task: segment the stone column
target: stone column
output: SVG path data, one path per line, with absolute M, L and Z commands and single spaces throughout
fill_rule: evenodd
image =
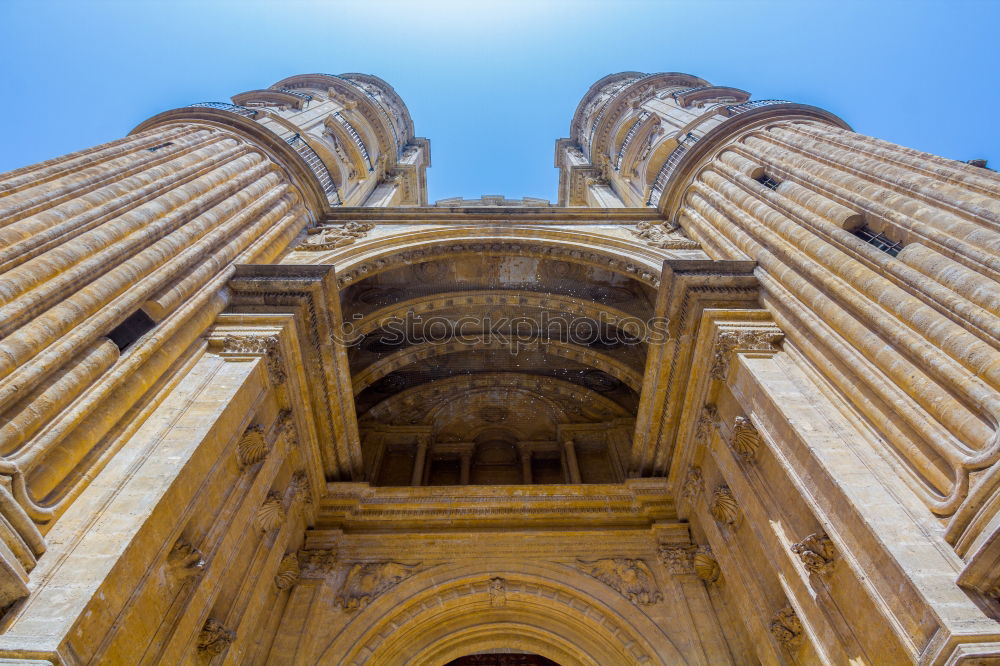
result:
M 471 472 L 472 451 L 471 448 L 469 450 L 460 454 L 461 467 L 460 476 L 460 485 L 469 485 Z
M 428 445 L 429 436 L 425 434 L 417 435 L 417 450 L 412 473 L 411 482 L 412 486 L 420 486 L 423 478 Z
M 533 484 L 531 462 L 531 451 L 530 447 L 523 445 L 518 446 L 522 468 L 522 484 Z
M 575 446 L 572 439 L 567 439 L 563 441 L 563 447 L 565 455 L 565 459 L 570 483 L 577 484 L 582 483 L 581 477 L 575 451 Z

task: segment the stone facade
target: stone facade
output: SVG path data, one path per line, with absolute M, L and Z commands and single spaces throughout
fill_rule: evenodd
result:
M 154 116 L 124 139 L 0 175 L 0 657 L 4 663 L 93 664 L 532 664 L 1000 664 L 1000 178 L 993 172 L 858 135 L 830 112 L 790 102 L 765 100 L 685 74 L 627 72 L 602 78 L 586 93 L 556 149 L 559 201 L 491 197 L 426 202 L 429 141 L 416 136 L 406 105 L 384 80 L 361 74 L 295 76 L 223 103 L 202 103 Z

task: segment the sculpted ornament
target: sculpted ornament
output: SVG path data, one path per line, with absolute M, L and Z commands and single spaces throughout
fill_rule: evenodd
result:
M 274 491 L 270 491 L 263 504 L 259 507 L 255 516 L 255 522 L 257 526 L 261 531 L 266 532 L 280 527 L 284 520 L 285 515 L 280 494 Z
M 340 225 L 320 225 L 307 230 L 307 238 L 294 248 L 300 251 L 322 251 L 347 246 L 366 236 L 376 226 L 372 223 L 362 223 L 350 221 Z
M 648 566 L 642 560 L 619 558 L 611 558 L 590 562 L 579 560 L 580 568 L 590 575 L 604 583 L 624 596 L 636 605 L 652 605 L 662 600 L 663 596 L 656 586 L 654 577 Z
M 203 572 L 205 564 L 202 554 L 199 550 L 187 542 L 179 539 L 174 545 L 167 557 L 167 563 L 171 573 L 181 578 L 188 578 L 199 574 Z
M 210 617 L 205 623 L 199 634 L 197 641 L 197 650 L 210 656 L 215 656 L 220 654 L 232 643 L 236 636 L 234 632 L 225 628 L 220 621 Z
M 832 569 L 834 561 L 835 551 L 833 543 L 825 533 L 817 532 L 808 536 L 801 541 L 791 545 L 792 552 L 798 555 L 807 570 L 814 573 L 823 574 L 829 573 Z
M 755 459 L 756 453 L 761 443 L 760 435 L 749 419 L 742 416 L 737 416 L 735 420 L 730 444 L 733 449 L 745 462 L 750 463 Z
M 301 578 L 324 578 L 332 572 L 337 560 L 337 554 L 335 550 L 331 549 L 317 549 L 313 550 L 302 550 L 298 551 L 298 560 Z
M 667 569 L 672 574 L 689 574 L 694 573 L 692 560 L 693 548 L 687 545 L 676 545 L 660 544 L 658 548 L 658 556 L 660 561 Z
M 696 466 L 692 466 L 688 470 L 682 489 L 681 496 L 689 501 L 693 501 L 704 489 L 704 481 L 700 467 Z
M 668 226 L 641 221 L 629 232 L 636 237 L 645 241 L 646 245 L 662 249 L 679 250 L 693 250 L 700 249 L 700 244 L 686 237 L 678 225 Z
M 788 648 L 794 648 L 800 644 L 803 631 L 801 623 L 794 610 L 790 606 L 786 606 L 777 612 L 773 617 L 769 627 L 772 634 L 779 643 Z
M 782 332 L 774 328 L 762 329 L 752 329 L 722 331 L 716 340 L 713 355 L 713 363 L 709 373 L 713 378 L 724 382 L 727 378 L 732 353 L 744 351 L 775 352 L 779 351 L 778 346 L 784 337 Z
M 491 607 L 505 607 L 507 602 L 506 593 L 506 580 L 500 577 L 495 577 L 490 579 L 488 588 Z
M 705 404 L 696 426 L 695 439 L 696 443 L 707 443 L 712 429 L 720 420 L 718 413 L 717 408 L 714 404 Z
M 298 471 L 293 475 L 288 487 L 292 497 L 292 502 L 301 502 L 308 505 L 312 502 L 311 491 L 311 486 L 307 474 L 303 471 Z
M 274 335 L 265 336 L 243 335 L 226 335 L 223 341 L 223 353 L 234 355 L 263 356 L 266 360 L 266 365 L 271 382 L 276 386 L 283 384 L 286 377 L 278 337 Z
M 356 563 L 352 565 L 347 575 L 336 600 L 339 605 L 346 610 L 359 609 L 366 607 L 373 599 L 383 592 L 393 587 L 413 573 L 420 564 L 408 565 L 387 561 L 383 562 Z
M 703 580 L 709 583 L 717 581 L 721 573 L 717 560 L 715 558 L 710 546 L 699 546 L 693 556 L 693 568 L 696 575 Z
M 276 587 L 280 590 L 287 589 L 296 583 L 300 576 L 300 570 L 297 556 L 294 554 L 286 554 L 282 559 L 279 564 L 274 580 Z
M 237 458 L 241 468 L 246 468 L 264 459 L 267 455 L 270 449 L 266 440 L 263 427 L 259 425 L 251 425 L 242 435 L 237 445 Z
M 731 526 L 737 523 L 739 515 L 737 502 L 728 486 L 723 485 L 715 489 L 710 507 L 710 513 L 717 522 Z

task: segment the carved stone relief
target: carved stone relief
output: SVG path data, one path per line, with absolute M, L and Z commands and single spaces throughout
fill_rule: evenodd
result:
M 197 649 L 207 656 L 215 656 L 221 654 L 236 639 L 236 633 L 224 627 L 222 623 L 213 618 L 208 618 L 199 634 L 197 641 Z
M 274 580 L 276 587 L 280 590 L 287 589 L 296 583 L 300 576 L 300 570 L 297 554 L 286 554 L 282 559 L 279 564 Z
M 695 443 L 700 443 L 707 444 L 713 427 L 717 425 L 720 419 L 717 408 L 714 404 L 706 404 L 703 408 L 696 425 L 695 438 Z
M 729 487 L 724 485 L 715 489 L 713 493 L 712 501 L 709 508 L 711 514 L 716 521 L 723 524 L 732 526 L 737 523 L 739 516 L 738 504 Z
M 242 435 L 237 445 L 237 457 L 240 467 L 245 468 L 263 460 L 269 452 L 270 448 L 266 440 L 263 427 L 259 425 L 251 425 Z
M 684 481 L 681 493 L 683 498 L 689 501 L 693 501 L 697 496 L 703 492 L 704 488 L 704 482 L 700 466 L 691 466 L 688 471 Z
M 694 573 L 692 558 L 694 547 L 687 545 L 679 545 L 660 544 L 658 548 L 658 556 L 660 561 L 667 569 L 672 574 L 689 574 Z
M 761 444 L 760 435 L 750 420 L 742 416 L 736 416 L 734 424 L 730 444 L 733 449 L 742 460 L 748 463 L 753 462 L 756 456 L 757 451 Z
M 632 235 L 644 241 L 649 246 L 662 249 L 681 250 L 693 250 L 700 249 L 700 244 L 686 237 L 680 227 L 676 225 L 669 227 L 644 221 L 639 221 L 634 229 L 629 229 Z
M 259 336 L 249 335 L 227 335 L 223 341 L 223 354 L 263 356 L 266 360 L 266 365 L 271 382 L 276 386 L 283 384 L 286 378 L 283 360 L 281 355 L 279 339 L 274 335 Z
M 663 596 L 657 587 L 652 573 L 643 560 L 620 558 L 609 558 L 589 562 L 582 560 L 578 560 L 581 569 L 623 595 L 633 603 L 639 605 L 650 605 L 661 601 Z
M 205 563 L 201 552 L 186 541 L 179 540 L 174 545 L 167 557 L 167 562 L 169 570 L 175 577 L 183 579 L 198 575 L 204 571 Z
M 703 580 L 709 583 L 715 582 L 719 579 L 721 572 L 718 562 L 715 558 L 710 546 L 705 545 L 698 547 L 692 558 L 693 569 L 696 575 Z
M 801 541 L 791 545 L 792 552 L 798 555 L 807 570 L 814 573 L 823 574 L 829 573 L 833 567 L 835 552 L 834 544 L 824 532 L 818 532 L 809 535 Z
M 390 561 L 382 562 L 354 563 L 351 567 L 346 577 L 336 600 L 339 605 L 346 610 L 365 608 L 373 599 L 383 592 L 393 587 L 403 580 L 412 575 L 420 564 L 406 565 Z
M 779 352 L 778 346 L 784 337 L 783 333 L 774 328 L 762 329 L 750 329 L 723 331 L 716 340 L 713 355 L 713 361 L 710 371 L 712 377 L 720 381 L 725 381 L 727 377 L 732 353 L 742 351 Z
M 321 251 L 333 249 L 353 244 L 358 240 L 365 237 L 376 226 L 372 223 L 362 223 L 350 221 L 340 225 L 320 225 L 307 230 L 307 237 L 294 248 L 300 251 Z
M 490 579 L 488 589 L 491 607 L 505 607 L 507 602 L 506 591 L 506 582 L 504 578 L 500 577 L 495 577 Z
M 803 631 L 801 623 L 794 610 L 790 606 L 786 606 L 775 613 L 769 626 L 770 632 L 779 643 L 788 648 L 796 648 L 801 642 L 801 638 Z
M 255 522 L 258 528 L 264 532 L 279 528 L 282 524 L 285 518 L 285 514 L 280 494 L 272 490 L 259 508 L 255 516 Z
M 300 578 L 324 578 L 332 573 L 337 561 L 337 552 L 332 549 L 311 549 L 298 551 L 298 557 L 300 573 Z

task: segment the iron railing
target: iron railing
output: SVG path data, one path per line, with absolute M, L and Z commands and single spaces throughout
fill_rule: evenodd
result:
M 853 231 L 854 235 L 883 252 L 895 257 L 903 249 L 903 244 L 893 240 L 880 232 L 876 232 L 865 226 L 861 226 Z
M 671 95 L 676 102 L 678 97 L 678 96 L 709 87 L 710 86 L 694 86 L 675 91 Z
M 336 205 L 342 205 L 336 185 L 326 165 L 305 139 L 304 140 L 299 133 L 287 138 L 286 142 L 300 155 L 320 183 L 324 193 Z
M 732 116 L 765 106 L 777 104 L 786 104 L 793 103 L 786 100 L 775 100 L 758 100 L 745 102 L 737 105 L 733 105 L 725 106 L 731 117 Z
M 649 116 L 648 112 L 643 111 L 638 116 L 627 132 L 616 158 L 614 169 L 619 171 L 626 151 L 631 142 L 637 133 L 642 122 Z
M 229 103 L 215 102 L 201 102 L 188 105 L 190 107 L 212 108 L 226 111 L 250 118 L 257 118 L 258 110 L 253 109 Z
M 392 115 L 375 95 L 360 85 L 349 79 L 337 75 L 327 74 L 326 75 L 346 82 L 362 92 L 377 106 L 385 117 L 397 147 L 397 158 L 403 151 L 403 147 L 399 140 Z
M 646 205 L 654 207 L 658 204 L 661 196 L 672 174 L 683 157 L 690 148 L 698 141 L 699 138 L 689 132 L 685 137 L 670 154 L 658 173 L 651 188 L 650 194 L 648 199 Z
M 299 98 L 305 100 L 303 101 L 308 102 L 314 99 L 312 95 L 291 89 L 286 87 L 276 89 L 280 92 L 292 95 Z
M 368 151 L 362 137 L 343 115 L 338 111 L 333 114 L 344 127 L 359 149 L 367 164 L 369 172 L 374 171 L 373 165 L 370 158 Z

